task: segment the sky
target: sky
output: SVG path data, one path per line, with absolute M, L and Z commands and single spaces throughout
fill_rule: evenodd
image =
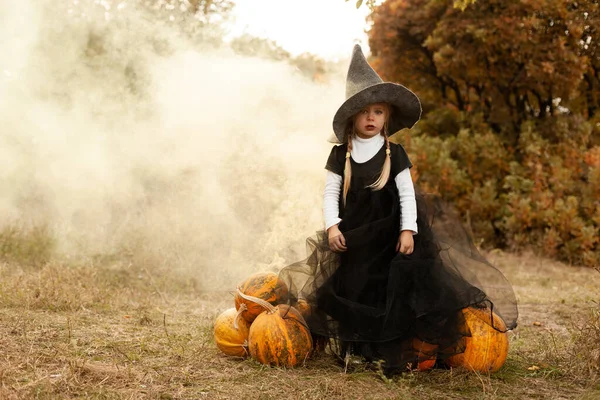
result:
M 360 43 L 365 53 L 368 52 L 367 37 L 365 31 L 368 27 L 365 19 L 369 12 L 368 6 L 364 5 L 357 9 L 355 0 L 235 0 L 236 6 L 234 11 L 235 25 L 232 31 L 233 36 L 245 33 L 274 40 L 282 47 L 293 55 L 309 52 L 327 59 L 346 58 L 351 54 L 352 48 L 355 43 Z

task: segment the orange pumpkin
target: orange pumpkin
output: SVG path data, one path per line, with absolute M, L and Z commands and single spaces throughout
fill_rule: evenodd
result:
M 310 317 L 312 312 L 312 308 L 310 304 L 304 298 L 300 298 L 294 305 L 294 306 L 300 313 L 306 321 Z M 313 333 L 312 337 L 315 353 L 322 352 L 324 351 L 326 347 L 329 342 L 329 337 L 324 336 L 320 335 L 314 335 Z
M 249 351 L 251 356 L 259 362 L 269 365 L 292 367 L 299 365 L 310 355 L 313 346 L 311 334 L 304 319 L 298 310 L 291 306 L 283 304 L 275 307 L 271 306 L 268 310 L 260 314 L 251 325 L 248 338 Z
M 435 352 L 436 353 L 438 345 L 433 344 L 422 341 L 417 338 L 413 338 L 413 346 L 418 358 L 417 371 L 426 371 L 431 369 L 434 367 L 436 360 Z
M 273 305 L 287 302 L 289 297 L 287 285 L 274 273 L 255 273 L 242 282 L 237 287 L 237 292 L 235 296 L 235 307 L 239 310 L 243 303 L 247 309 L 242 311 L 241 315 L 247 322 L 252 323 L 257 316 L 266 309 L 254 301 L 246 299 L 243 295 L 261 299 Z
M 294 305 L 294 306 L 301 314 L 304 318 L 306 320 L 311 314 L 311 307 L 309 303 L 304 298 L 300 298 Z
M 214 325 L 214 337 L 217 347 L 224 353 L 231 356 L 245 357 L 248 355 L 247 342 L 250 324 L 242 318 L 239 315 L 235 308 L 230 308 L 219 315 L 216 319 Z
M 464 353 L 458 354 L 451 357 L 447 360 L 448 365 L 452 367 L 457 367 L 461 366 L 474 371 L 483 372 L 494 372 L 501 368 L 507 358 L 509 345 L 508 336 L 506 333 L 506 326 L 501 318 L 496 313 L 491 314 L 489 309 L 479 309 L 470 307 L 463 309 L 463 314 L 471 336 L 466 338 L 466 345 Z M 493 318 L 493 325 L 496 329 L 491 326 Z

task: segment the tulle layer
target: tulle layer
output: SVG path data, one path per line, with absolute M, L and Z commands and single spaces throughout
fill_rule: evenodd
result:
M 408 256 L 395 252 L 399 232 L 399 207 L 389 206 L 390 212 L 385 215 L 378 215 L 367 223 L 360 223 L 366 217 L 352 218 L 359 213 L 348 213 L 340 226 L 346 240 L 348 250 L 340 254 L 333 253 L 328 247 L 326 232 L 322 231 L 307 239 L 307 259 L 281 269 L 280 276 L 289 286 L 292 303 L 304 298 L 310 310 L 306 319 L 313 335 L 330 339 L 333 349 L 342 358 L 347 352 L 363 356 L 368 360 L 384 360 L 387 372 L 400 370 L 428 359 L 440 362 L 465 350 L 465 338 L 471 334 L 463 316 L 463 308 L 472 307 L 484 310 L 482 321 L 499 331 L 514 329 L 517 321 L 517 309 L 514 291 L 505 277 L 479 253 L 455 212 L 438 198 L 430 195 L 417 195 L 418 223 L 419 233 L 414 236 L 416 250 Z M 494 312 L 501 320 L 492 318 Z

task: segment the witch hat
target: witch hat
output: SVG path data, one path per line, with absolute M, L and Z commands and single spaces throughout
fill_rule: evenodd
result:
M 337 111 L 333 120 L 333 129 L 336 137 L 340 143 L 346 142 L 345 130 L 348 119 L 354 115 L 367 105 L 375 103 L 387 103 L 391 106 L 392 110 L 388 124 L 388 131 L 392 134 L 404 128 L 411 128 L 420 118 L 422 109 L 419 98 L 411 91 L 402 85 L 390 82 L 384 82 L 368 63 L 360 47 L 357 43 L 354 48 L 347 75 L 346 86 L 346 100 Z

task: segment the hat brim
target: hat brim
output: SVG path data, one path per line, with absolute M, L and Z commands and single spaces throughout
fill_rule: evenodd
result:
M 370 104 L 379 103 L 388 103 L 393 107 L 388 124 L 390 135 L 404 128 L 412 128 L 420 118 L 422 110 L 419 98 L 411 91 L 405 87 L 399 84 L 388 82 L 382 82 L 368 87 L 348 98 L 340 107 L 336 113 L 333 120 L 333 129 L 336 137 L 340 143 L 345 142 L 344 132 L 348 119 L 353 116 L 364 107 Z

